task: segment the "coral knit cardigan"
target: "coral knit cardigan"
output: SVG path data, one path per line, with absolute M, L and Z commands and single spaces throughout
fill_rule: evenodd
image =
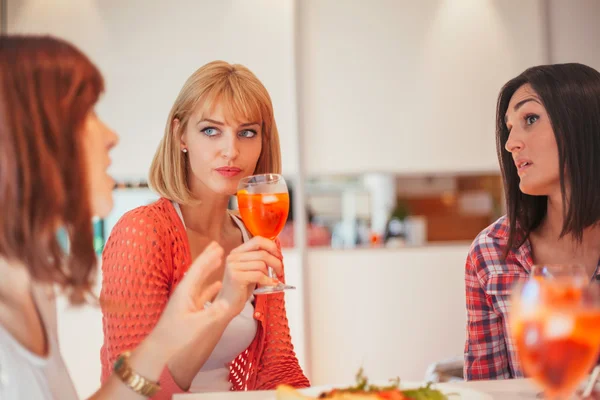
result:
M 113 364 L 120 353 L 135 348 L 150 332 L 157 322 L 171 294 L 192 262 L 185 228 L 173 205 L 169 200 L 163 198 L 154 203 L 137 208 L 125 214 L 115 226 L 106 244 L 102 257 L 102 281 L 101 300 L 103 316 L 104 343 L 101 350 L 102 382 L 110 376 Z M 255 296 L 255 311 L 254 316 L 258 323 L 256 336 L 251 345 L 230 364 L 230 380 L 234 390 L 264 390 L 273 389 L 279 384 L 285 383 L 297 387 L 306 387 L 310 384 L 300 367 L 293 349 L 285 308 L 283 293 Z M 174 381 L 169 371 L 166 367 L 160 379 L 161 390 L 153 399 L 170 399 L 173 394 L 184 392 Z

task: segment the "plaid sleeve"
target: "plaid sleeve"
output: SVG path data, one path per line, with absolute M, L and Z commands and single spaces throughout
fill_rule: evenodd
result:
M 509 362 L 502 316 L 496 313 L 489 299 L 479 278 L 478 272 L 486 269 L 484 258 L 477 255 L 481 250 L 480 246 L 475 244 L 468 257 L 466 263 L 465 284 L 466 288 L 467 334 L 464 353 L 464 376 L 466 380 L 482 380 L 510 378 Z

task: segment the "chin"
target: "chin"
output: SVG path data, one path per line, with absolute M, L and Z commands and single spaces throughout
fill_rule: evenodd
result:
M 212 185 L 211 190 L 215 193 L 221 195 L 225 195 L 229 196 L 234 195 L 237 193 L 238 185 L 239 181 L 232 182 L 230 181 L 228 182 L 219 182 Z
M 519 188 L 521 192 L 527 195 L 534 196 L 544 196 L 549 194 L 550 192 L 547 185 L 538 184 L 534 184 L 530 182 L 526 182 L 520 181 Z
M 94 217 L 103 218 L 107 217 L 113 209 L 114 203 L 112 192 L 106 195 L 98 196 L 93 200 L 92 209 L 92 214 Z
M 237 186 L 234 188 L 229 188 L 220 192 L 220 194 L 222 194 L 228 196 L 233 196 L 237 194 Z

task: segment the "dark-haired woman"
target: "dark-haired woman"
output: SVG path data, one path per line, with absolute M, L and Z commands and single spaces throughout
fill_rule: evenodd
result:
M 467 336 L 465 346 L 465 379 L 470 380 L 516 378 L 524 375 L 507 326 L 507 316 L 511 286 L 520 278 L 527 277 L 534 264 L 563 263 L 584 265 L 591 280 L 597 275 L 600 256 L 600 150 L 600 73 L 592 68 L 579 64 L 558 64 L 533 67 L 508 82 L 502 89 L 498 98 L 496 127 L 497 150 L 505 188 L 507 214 L 481 232 L 474 241 L 466 262 Z

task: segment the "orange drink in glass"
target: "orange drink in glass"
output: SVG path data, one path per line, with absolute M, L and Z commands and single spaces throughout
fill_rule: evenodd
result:
M 524 283 L 518 284 L 513 292 L 510 320 L 511 333 L 515 341 L 524 372 L 543 388 L 545 397 L 549 399 L 567 399 L 574 393 L 596 362 L 600 348 L 600 293 L 597 285 L 582 284 L 581 280 L 574 277 L 563 277 L 554 279 L 531 279 Z
M 289 193 L 283 176 L 276 174 L 260 174 L 246 177 L 240 180 L 237 193 L 238 207 L 245 225 L 252 235 L 264 237 L 273 240 L 280 234 L 286 223 L 290 206 Z M 280 283 L 275 286 L 266 286 L 257 288 L 253 293 L 260 294 L 277 293 L 289 289 L 295 289 L 295 287 Z M 272 269 L 268 268 L 269 276 L 273 277 Z
M 256 236 L 261 236 L 273 240 L 281 233 L 286 223 L 289 210 L 289 195 L 287 192 L 283 193 L 257 193 L 251 194 L 244 190 L 240 190 L 237 195 L 239 211 L 245 224 L 250 232 Z

